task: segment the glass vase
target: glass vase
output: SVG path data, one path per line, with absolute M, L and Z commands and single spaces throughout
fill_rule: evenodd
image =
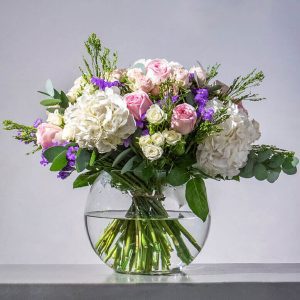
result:
M 103 171 L 92 186 L 88 198 L 85 211 L 85 224 L 90 243 L 98 257 L 107 265 L 117 272 L 132 274 L 167 274 L 180 272 L 184 266 L 189 265 L 199 253 L 203 247 L 208 234 L 210 222 L 210 215 L 204 222 L 193 214 L 185 202 L 184 186 L 178 187 L 166 187 L 162 189 L 155 189 L 150 193 L 122 191 L 111 184 L 111 176 Z

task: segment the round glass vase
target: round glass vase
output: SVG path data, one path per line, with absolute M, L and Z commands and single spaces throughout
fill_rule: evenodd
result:
M 117 272 L 131 274 L 164 274 L 177 273 L 192 262 L 202 249 L 208 235 L 210 223 L 210 215 L 204 222 L 193 214 L 185 202 L 185 187 L 165 187 L 160 193 L 155 190 L 151 193 L 133 193 L 129 191 L 122 191 L 111 185 L 111 178 L 109 174 L 103 172 L 92 185 L 87 201 L 85 212 L 85 224 L 90 243 L 98 257 L 107 265 Z

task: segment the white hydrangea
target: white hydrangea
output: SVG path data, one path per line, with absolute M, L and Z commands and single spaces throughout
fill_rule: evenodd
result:
M 230 178 L 239 174 L 239 169 L 245 166 L 249 152 L 251 149 L 251 144 L 260 137 L 259 124 L 254 120 L 249 120 L 246 110 L 232 103 L 228 111 L 230 117 L 220 126 L 224 129 L 219 133 L 209 137 L 201 144 L 198 147 L 196 155 L 197 159 L 197 167 L 208 175 L 213 176 L 219 175 Z M 215 111 L 216 111 L 222 107 L 222 103 L 218 100 L 209 101 L 208 107 L 213 107 Z
M 65 127 L 63 131 L 63 136 L 73 137 L 80 147 L 91 149 L 96 148 L 101 153 L 105 153 L 115 149 L 117 145 L 122 144 L 123 140 L 127 138 L 136 131 L 136 127 L 135 122 L 133 117 L 128 110 L 125 102 L 119 94 L 114 93 L 113 89 L 106 89 L 106 91 L 98 91 L 93 94 L 84 94 L 78 98 L 76 103 L 67 108 L 64 115 Z

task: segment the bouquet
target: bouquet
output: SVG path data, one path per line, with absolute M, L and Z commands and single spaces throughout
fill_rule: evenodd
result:
M 202 248 L 184 226 L 177 220 L 164 221 L 169 212 L 164 208 L 164 190 L 166 186 L 185 186 L 185 199 L 194 215 L 204 222 L 209 214 L 205 184 L 205 179 L 224 180 L 237 180 L 254 177 L 258 180 L 266 180 L 271 183 L 275 182 L 282 171 L 289 175 L 296 174 L 298 160 L 292 152 L 269 145 L 254 145 L 261 135 L 258 122 L 250 118 L 245 105 L 246 101 L 264 100 L 250 90 L 263 82 L 264 73 L 254 70 L 245 76 L 239 76 L 228 86 L 216 79 L 220 65 L 216 64 L 205 69 L 199 64 L 187 69 L 177 62 L 160 59 L 139 59 L 128 68 L 117 68 L 117 54 L 104 47 L 96 35 L 92 33 L 84 45 L 90 58 L 84 58 L 84 68 L 80 68 L 81 76 L 75 80 L 73 87 L 66 93 L 53 88 L 50 79 L 46 83 L 46 91 L 39 91 L 46 98 L 40 102 L 46 109 L 47 119 L 38 118 L 32 126 L 25 126 L 6 119 L 3 123 L 5 130 L 17 130 L 16 139 L 33 146 L 32 153 L 40 151 L 42 166 L 50 165 L 50 171 L 58 172 L 57 178 L 64 179 L 74 172 L 80 173 L 73 183 L 74 188 L 91 185 L 103 173 L 109 174 L 111 185 L 132 197 L 132 204 L 126 215 L 134 218 L 113 220 L 99 236 L 97 243 L 93 246 L 98 255 L 120 272 L 149 273 L 159 270 L 169 272 L 171 255 L 175 251 L 184 265 L 189 264 L 194 258 L 186 243 L 198 251 Z

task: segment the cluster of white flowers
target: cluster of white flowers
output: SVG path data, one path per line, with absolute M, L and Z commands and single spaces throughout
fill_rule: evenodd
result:
M 149 123 L 156 124 L 156 125 L 161 123 L 165 120 L 167 116 L 165 112 L 158 106 L 160 105 L 154 104 L 152 105 L 151 105 L 149 109 L 148 109 L 146 113 L 146 117 L 149 122 Z
M 223 130 L 219 133 L 208 137 L 203 143 L 199 145 L 196 153 L 197 161 L 196 166 L 201 170 L 207 174 L 214 177 L 217 175 L 230 178 L 239 174 L 239 169 L 246 165 L 248 153 L 251 149 L 251 144 L 260 137 L 259 124 L 254 120 L 250 120 L 246 111 L 242 107 L 232 104 L 228 110 L 229 117 L 221 126 Z M 216 111 L 224 105 L 218 100 L 210 100 L 210 105 Z
M 151 135 L 145 135 L 140 137 L 139 140 L 139 144 L 146 158 L 152 161 L 158 159 L 162 156 L 163 152 L 163 147 L 165 144 L 170 145 L 174 145 L 181 140 L 182 135 L 179 133 L 173 130 L 165 130 L 162 132 L 157 132 Z
M 104 91 L 97 91 L 92 94 L 85 93 L 77 99 L 76 103 L 68 107 L 65 112 L 64 117 L 65 126 L 63 130 L 63 138 L 69 140 L 74 140 L 78 143 L 79 147 L 91 149 L 96 148 L 101 153 L 105 153 L 115 149 L 117 145 L 122 144 L 124 139 L 125 139 L 135 132 L 136 128 L 134 119 L 127 108 L 126 104 L 120 95 L 115 93 L 115 89 L 107 89 Z

